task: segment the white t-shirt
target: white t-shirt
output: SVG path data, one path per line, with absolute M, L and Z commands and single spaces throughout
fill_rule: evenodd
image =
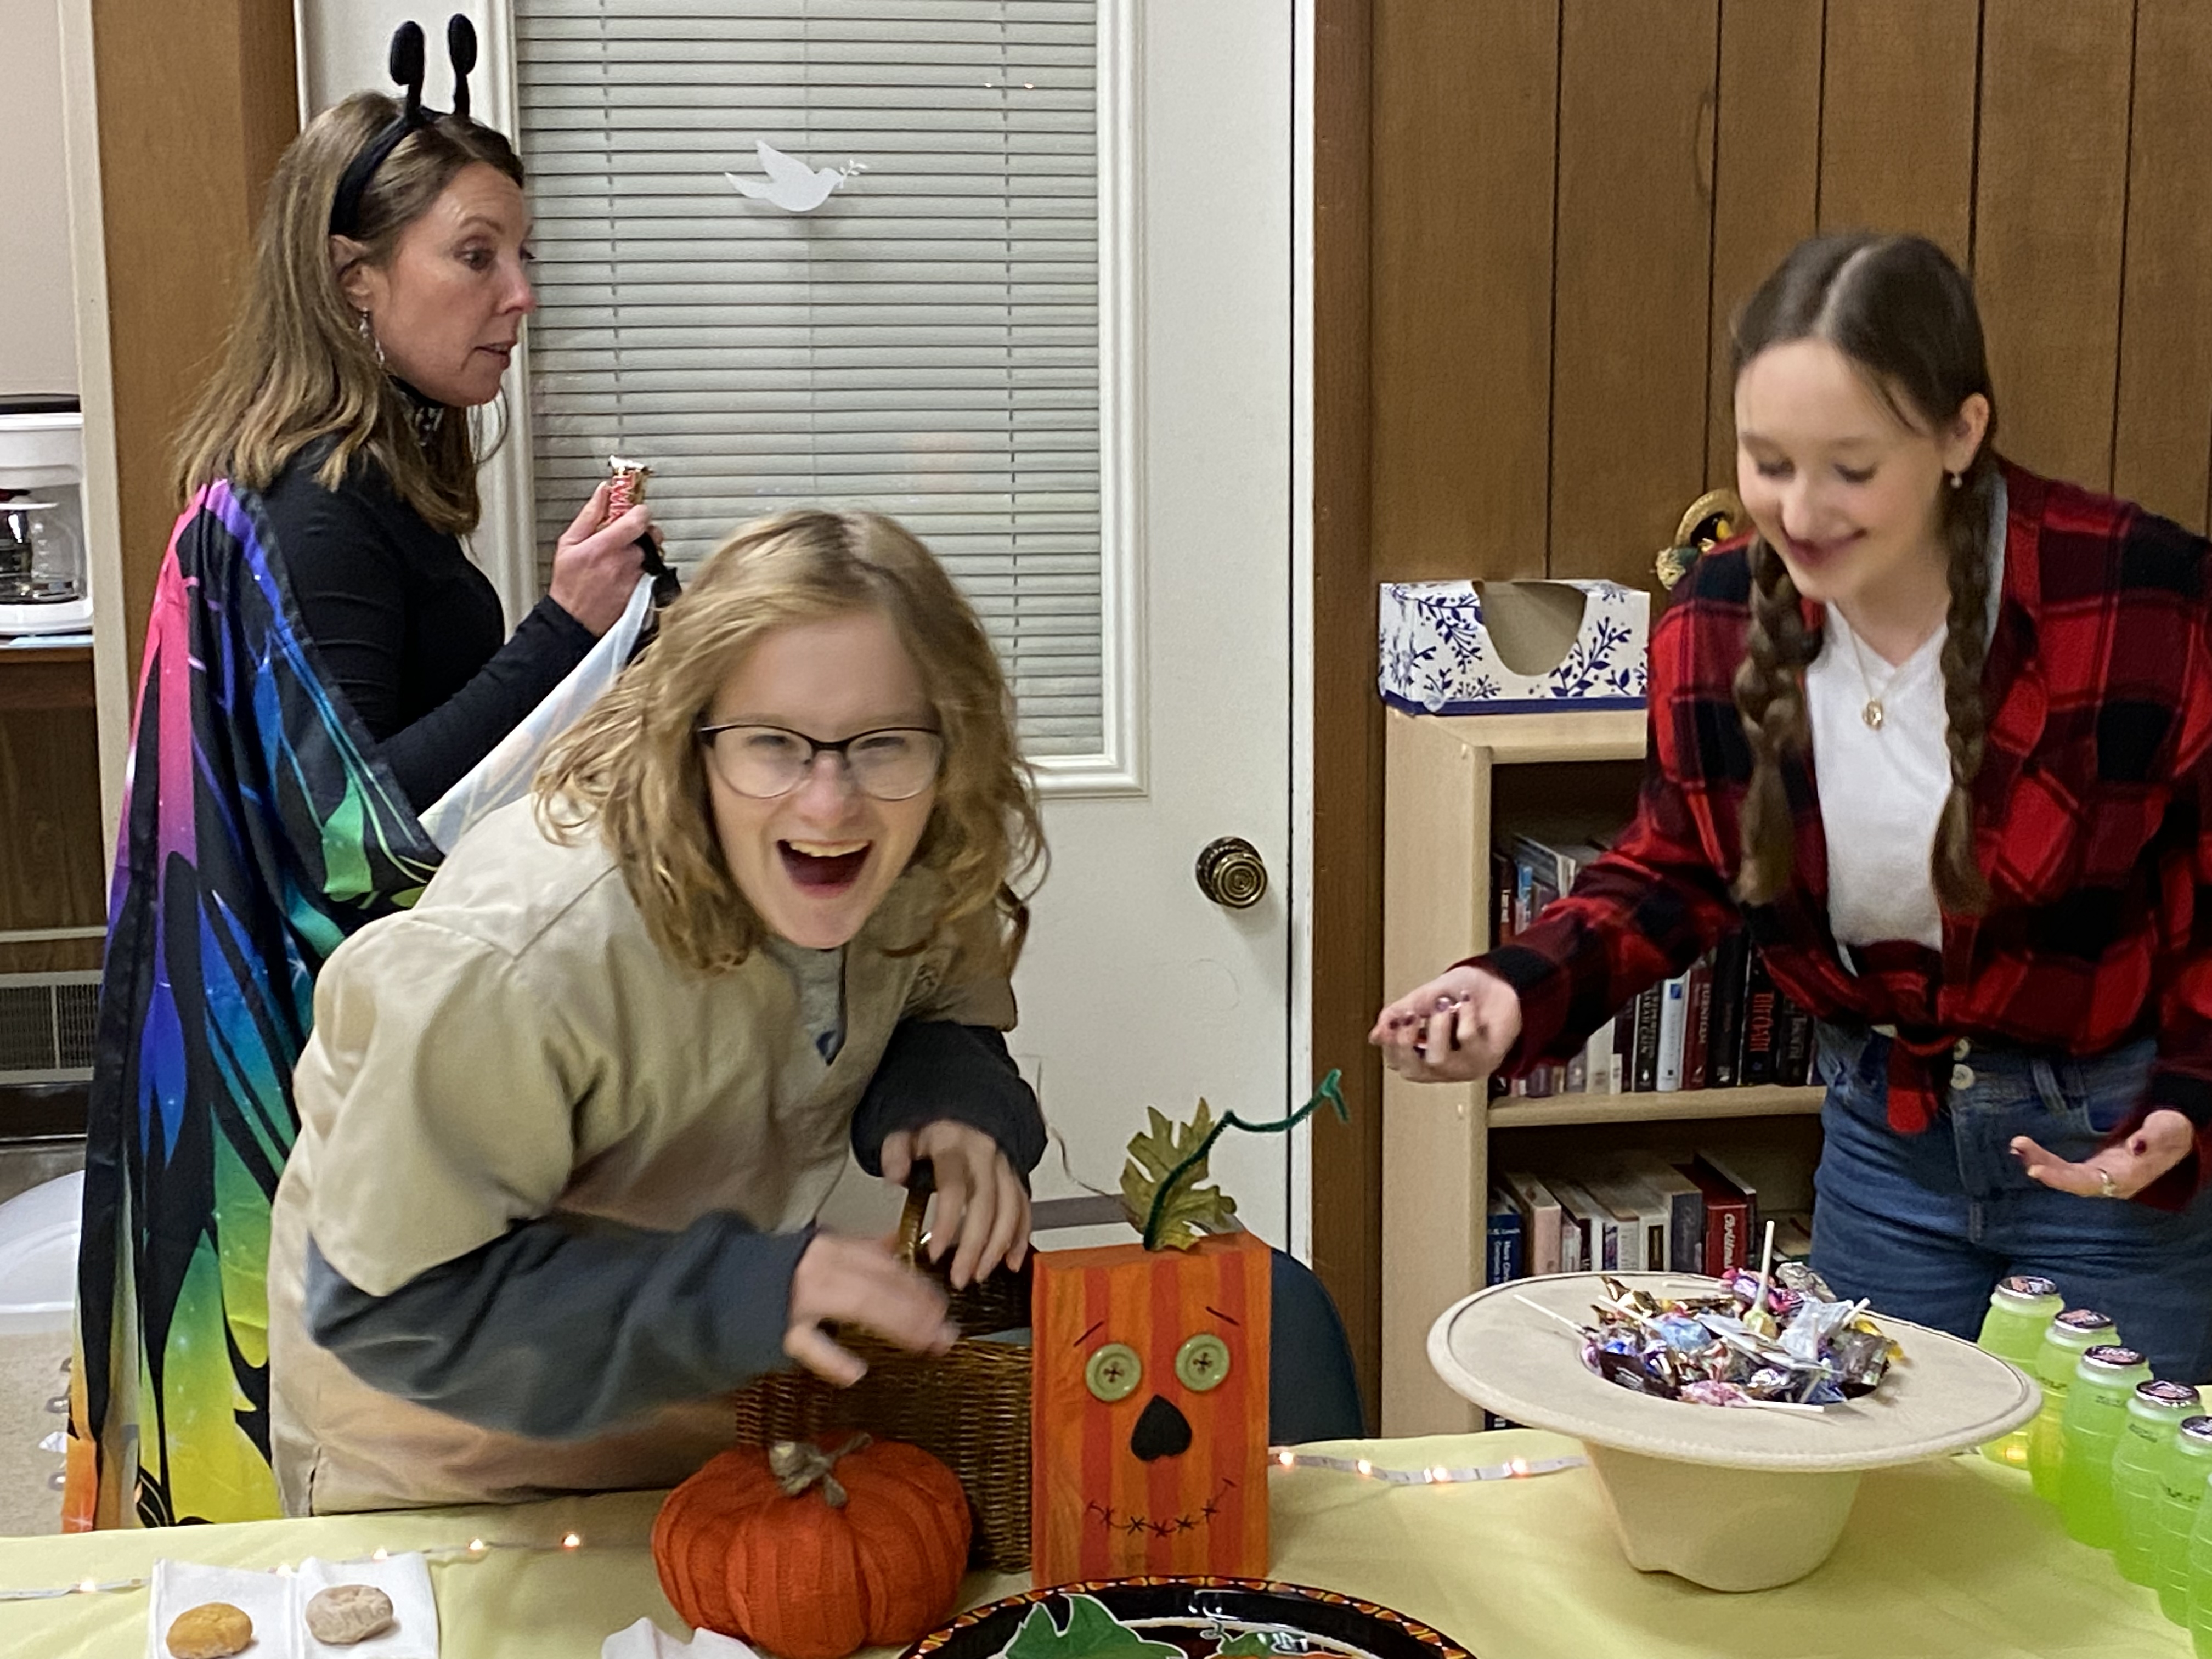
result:
M 1908 939 L 1940 950 L 1942 927 L 1930 869 L 1935 834 L 1951 783 L 1941 662 L 1948 628 L 1942 626 L 1903 663 L 1893 666 L 1854 636 L 1840 611 L 1826 608 L 1821 651 L 1807 671 L 1807 692 L 1818 790 L 1827 848 L 1830 924 L 1834 939 L 1845 946 Z M 1991 576 L 1986 626 L 1993 634 L 2002 582 L 2007 498 L 2000 480 L 1993 501 L 1990 544 Z M 1870 690 L 1884 706 L 1879 730 L 1863 719 Z

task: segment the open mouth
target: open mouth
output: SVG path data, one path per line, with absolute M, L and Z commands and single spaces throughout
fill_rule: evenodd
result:
M 1811 543 L 1791 538 L 1791 550 L 1803 564 L 1816 565 L 1831 560 L 1857 539 L 1854 534 Z
M 777 847 L 785 868 L 796 887 L 814 896 L 833 896 L 848 890 L 860 878 L 872 844 L 867 842 L 828 842 L 778 841 Z

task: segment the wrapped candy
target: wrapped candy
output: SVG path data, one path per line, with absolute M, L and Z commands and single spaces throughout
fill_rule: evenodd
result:
M 1585 1365 L 1610 1382 L 1643 1394 L 1705 1405 L 1792 1411 L 1817 1410 L 1870 1392 L 1879 1386 L 1897 1351 L 1889 1338 L 1865 1316 L 1864 1304 L 1838 1301 L 1822 1280 L 1801 1264 L 1785 1261 L 1769 1277 L 1736 1270 L 1723 1277 L 1723 1291 L 1671 1299 L 1601 1275 L 1606 1299 L 1593 1304 L 1595 1323 L 1578 1329 Z

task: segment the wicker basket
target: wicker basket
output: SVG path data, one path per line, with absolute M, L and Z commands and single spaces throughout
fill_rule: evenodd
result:
M 962 1291 L 947 1290 L 951 1316 L 963 1335 L 946 1355 L 916 1356 L 854 1331 L 838 1332 L 838 1341 L 868 1364 L 867 1374 L 851 1389 L 836 1389 L 803 1370 L 769 1373 L 735 1396 L 738 1443 L 759 1446 L 786 1439 L 825 1440 L 854 1430 L 920 1446 L 954 1469 L 969 1497 L 975 1519 L 970 1562 L 978 1568 L 1008 1572 L 1027 1569 L 1030 1551 L 1030 1278 L 1027 1261 L 1019 1273 L 1000 1272 Z M 911 1262 L 916 1259 L 926 1195 L 910 1199 L 901 1223 L 901 1254 Z M 941 1275 L 945 1269 L 921 1262 L 921 1271 Z

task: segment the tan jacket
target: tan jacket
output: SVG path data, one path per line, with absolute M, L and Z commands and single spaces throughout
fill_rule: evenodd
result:
M 653 941 L 609 854 L 594 836 L 567 847 L 544 836 L 526 799 L 489 817 L 463 839 L 411 912 L 371 924 L 331 955 L 317 985 L 314 1030 L 295 1074 L 301 1131 L 276 1197 L 269 1274 L 272 1431 L 280 1494 L 289 1514 L 529 1498 L 553 1492 L 657 1486 L 680 1479 L 729 1440 L 730 1413 L 719 1401 L 672 1408 L 590 1441 L 546 1443 L 487 1431 L 370 1388 L 311 1339 L 303 1322 L 303 1274 L 308 1237 L 345 1280 L 376 1297 L 500 1237 L 515 1224 L 556 1212 L 674 1232 L 713 1210 L 736 1211 L 760 1231 L 793 1231 L 810 1222 L 843 1169 L 852 1115 L 898 1020 L 910 1015 L 1011 1029 L 1014 1006 L 988 919 L 906 955 L 927 917 L 934 878 L 910 870 L 846 951 L 845 1040 L 826 1064 L 804 1030 L 791 977 L 763 951 L 726 975 L 704 975 L 671 963 Z

